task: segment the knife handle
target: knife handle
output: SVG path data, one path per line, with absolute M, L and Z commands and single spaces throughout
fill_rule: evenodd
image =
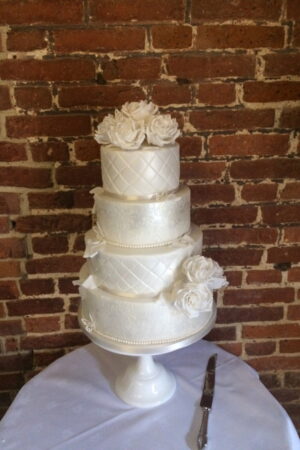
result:
M 197 439 L 198 449 L 200 450 L 202 449 L 206 446 L 207 442 L 207 438 L 208 418 L 210 409 L 206 407 L 203 407 L 202 410 L 203 411 L 202 418 L 198 435 Z

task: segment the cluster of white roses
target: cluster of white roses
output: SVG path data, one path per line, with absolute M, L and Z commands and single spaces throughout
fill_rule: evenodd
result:
M 213 303 L 213 290 L 219 289 L 228 285 L 225 277 L 223 274 L 223 269 L 214 260 L 198 255 L 187 258 L 182 265 L 182 269 L 186 279 L 175 286 L 174 293 L 174 304 L 177 309 L 185 313 L 188 317 L 193 318 L 198 317 L 202 311 L 211 311 Z
M 126 150 L 138 150 L 144 142 L 150 145 L 162 146 L 174 143 L 176 139 L 180 134 L 178 127 L 177 121 L 168 114 L 157 114 L 158 107 L 151 102 L 142 101 L 138 102 L 127 102 L 122 106 L 121 111 L 116 110 L 114 115 L 108 114 L 98 126 L 95 135 L 96 141 L 101 144 L 111 144 Z

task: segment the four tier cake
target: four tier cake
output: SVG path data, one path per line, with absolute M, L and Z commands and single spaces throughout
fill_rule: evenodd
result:
M 79 318 L 83 330 L 95 342 L 109 345 L 127 345 L 135 347 L 171 344 L 200 337 L 212 327 L 215 317 L 213 291 L 227 284 L 222 270 L 215 261 L 201 256 L 202 244 L 202 234 L 199 227 L 190 223 L 190 188 L 179 184 L 180 172 L 179 146 L 176 140 L 180 134 L 177 122 L 168 114 L 158 114 L 158 108 L 154 104 L 141 101 L 126 104 L 113 115 L 107 115 L 97 129 L 96 139 L 101 145 L 101 164 L 103 187 L 93 190 L 95 206 L 95 226 L 85 235 L 86 249 L 85 253 L 86 261 L 80 273 L 80 294 L 82 299 Z

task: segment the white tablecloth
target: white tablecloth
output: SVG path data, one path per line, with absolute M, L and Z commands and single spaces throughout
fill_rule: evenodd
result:
M 206 341 L 201 341 L 186 348 L 155 358 L 176 375 L 177 389 L 171 400 L 159 407 L 148 409 L 138 409 L 124 404 L 113 392 L 111 388 L 117 375 L 127 367 L 130 357 L 113 354 L 90 344 L 74 351 L 56 361 L 23 387 L 0 424 L 0 448 L 6 450 L 44 450 L 49 449 L 74 450 L 175 450 L 196 449 L 196 438 L 201 415 L 199 405 L 207 359 L 214 352 L 218 352 L 215 395 L 209 421 L 207 450 L 300 450 L 300 442 L 293 425 L 284 410 L 259 381 L 257 373 L 239 359 Z

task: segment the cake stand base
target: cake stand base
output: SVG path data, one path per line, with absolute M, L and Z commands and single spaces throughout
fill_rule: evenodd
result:
M 124 374 L 120 375 L 116 380 L 115 389 L 116 394 L 126 403 L 133 406 L 141 408 L 151 408 L 163 404 L 171 398 L 175 391 L 176 387 L 176 383 L 174 375 L 166 370 L 162 365 L 154 361 L 151 355 L 142 355 L 135 358 L 135 361 L 129 365 Z

